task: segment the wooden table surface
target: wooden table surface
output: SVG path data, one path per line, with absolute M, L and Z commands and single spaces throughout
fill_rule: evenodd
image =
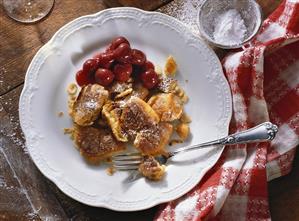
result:
M 56 0 L 55 5 L 49 16 L 42 21 L 35 24 L 25 25 L 16 22 L 7 17 L 1 4 L 0 8 L 0 220 L 7 220 L 11 221 L 22 220 L 118 220 L 152 220 L 157 208 L 155 207 L 145 211 L 125 213 L 116 212 L 105 209 L 86 206 L 71 199 L 65 195 L 50 181 L 41 174 L 30 159 L 24 144 L 24 138 L 19 125 L 18 114 L 18 100 L 23 86 L 26 69 L 37 50 L 48 41 L 59 28 L 68 22 L 80 16 L 94 13 L 109 7 L 120 6 L 134 6 L 149 10 L 157 10 L 175 17 L 181 20 L 196 33 L 195 16 L 199 0 L 193 0 L 108 0 L 104 1 L 98 0 Z M 269 195 L 271 215 L 274 220 L 299 220 L 299 211 L 297 207 L 299 203 L 299 157 L 297 153 L 292 173 L 288 175 L 270 182 L 269 187 Z M 270 13 L 278 4 L 279 0 L 272 0 L 271 6 L 264 9 L 265 14 Z M 219 56 L 223 55 L 224 51 L 217 51 Z M 264 6 L 266 0 L 258 1 Z

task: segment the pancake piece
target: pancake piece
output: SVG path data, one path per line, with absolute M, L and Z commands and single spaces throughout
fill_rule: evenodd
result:
M 133 96 L 125 105 L 122 112 L 121 119 L 121 126 L 126 133 L 128 134 L 134 145 L 142 154 L 147 155 L 154 155 L 165 154 L 165 147 L 168 143 L 173 131 L 173 126 L 168 123 L 159 123 L 159 117 L 153 109 L 145 102 L 139 98 Z
M 169 56 L 166 61 L 166 63 L 164 69 L 164 73 L 168 76 L 174 76 L 177 70 L 177 66 L 176 62 L 173 57 L 174 56 Z
M 88 85 L 83 87 L 80 92 L 75 102 L 74 103 L 73 108 L 70 113 L 71 117 L 72 117 L 74 122 L 79 125 L 82 126 L 87 126 L 92 125 L 100 113 L 104 104 L 107 100 L 109 95 L 108 91 L 104 89 L 105 88 L 97 84 L 92 84 L 94 85 Z
M 102 114 L 111 128 L 114 135 L 117 140 L 123 142 L 127 142 L 128 140 L 127 136 L 126 135 L 123 131 L 121 127 L 120 119 L 122 111 L 122 110 L 117 103 L 113 102 L 107 102 L 103 107 Z
M 159 81 L 159 83 L 157 87 L 159 90 L 165 93 L 175 93 L 176 91 L 177 85 L 178 87 L 178 83 L 175 79 L 165 76 L 160 76 Z
M 137 97 L 143 100 L 146 100 L 148 95 L 149 95 L 149 90 L 146 88 L 140 83 L 136 83 L 133 88 L 133 92 L 132 93 L 129 97 L 129 98 L 133 97 Z
M 173 132 L 173 127 L 171 124 L 162 122 L 157 125 L 152 125 L 151 127 L 145 128 L 141 130 L 138 132 L 134 141 L 134 145 L 142 154 L 154 156 L 163 154 L 162 155 L 166 154 L 165 148 L 167 144 L 168 144 Z
M 129 135 L 133 140 L 136 135 L 136 133 L 143 129 L 148 128 L 159 123 L 159 117 L 155 112 L 146 102 L 141 99 L 136 97 L 132 97 L 131 99 L 126 102 L 123 108 L 122 114 L 121 117 L 121 126 L 128 135 Z
M 151 180 L 158 181 L 162 179 L 165 173 L 165 171 L 166 167 L 164 165 L 160 165 L 159 163 L 154 157 L 150 156 L 145 156 L 142 162 L 139 167 L 139 171 L 142 175 Z
M 164 122 L 171 122 L 180 118 L 183 113 L 183 104 L 180 98 L 174 94 L 172 93 L 166 94 L 168 93 L 161 93 L 151 97 L 151 98 L 148 102 L 148 103 L 159 116 L 161 121 Z
M 109 129 L 96 128 L 90 126 L 84 127 L 76 125 L 74 131 L 74 138 L 75 142 L 82 156 L 84 156 L 87 161 L 93 164 L 97 164 L 111 156 L 116 153 L 124 151 L 126 149 L 124 144 L 116 140 L 113 135 Z

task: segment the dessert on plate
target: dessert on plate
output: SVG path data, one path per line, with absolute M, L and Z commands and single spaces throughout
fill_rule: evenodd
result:
M 188 97 L 174 77 L 177 70 L 176 60 L 171 55 L 167 58 L 164 70 L 150 62 L 142 51 L 132 48 L 128 40 L 123 37 L 116 37 L 110 44 L 105 51 L 97 54 L 92 58 L 84 62 L 82 69 L 76 73 L 76 82 L 78 86 L 71 84 L 68 89 L 69 97 L 68 105 L 69 109 L 69 114 L 73 122 L 73 127 L 70 131 L 75 144 L 81 154 L 89 163 L 96 164 L 103 162 L 109 162 L 109 158 L 114 155 L 128 150 L 130 145 L 145 157 L 139 168 L 141 174 L 151 180 L 161 180 L 166 172 L 165 166 L 156 161 L 154 156 L 167 154 L 167 145 L 173 142 L 174 137 L 181 142 L 185 141 L 190 133 L 189 125 L 191 121 L 184 111 L 184 106 L 188 101 Z

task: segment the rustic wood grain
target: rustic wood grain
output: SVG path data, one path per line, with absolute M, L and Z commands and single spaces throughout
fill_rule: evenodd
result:
M 50 39 L 57 30 L 65 24 L 80 16 L 95 13 L 106 8 L 106 7 L 102 1 L 90 0 L 82 0 L 78 1 L 68 0 L 56 0 L 53 8 L 50 14 L 43 20 L 35 24 L 25 25 L 17 22 L 7 17 L 2 6 L 2 1 L 0 1 L 0 49 L 0 95 L 3 94 L 17 86 L 23 83 L 25 73 L 30 62 L 37 50 Z
M 299 153 L 298 148 L 293 165 L 293 169 L 289 175 L 278 178 L 270 182 L 268 186 L 269 188 L 269 199 L 271 216 L 273 221 L 280 221 L 284 220 L 289 221 L 299 221 L 299 208 L 298 210 L 299 202 L 299 175 L 298 177 L 299 171 Z
M 263 14 L 265 18 L 273 12 L 281 2 L 281 0 L 257 0 L 257 1 L 260 5 L 263 11 Z
M 28 211 L 23 211 L 25 217 L 32 216 L 31 218 L 39 217 L 43 220 L 50 217 L 53 217 L 57 220 L 65 220 L 67 217 L 62 207 L 61 207 L 54 194 L 48 190 L 48 185 L 45 179 L 35 166 L 26 151 L 24 143 L 24 139 L 20 129 L 18 117 L 18 105 L 19 97 L 22 87 L 20 86 L 14 90 L 0 97 L 0 146 L 1 164 L 3 165 L 8 164 L 9 169 L 1 169 L 0 174 L 3 176 L 4 186 L 0 191 L 0 195 L 6 196 L 4 195 L 9 191 L 15 195 L 14 200 L 19 201 L 16 197 L 20 195 L 20 199 L 25 198 L 22 202 L 7 204 L 7 206 L 11 208 L 11 215 L 16 215 L 19 208 L 28 208 Z M 0 206 L 0 214 L 6 213 L 7 217 L 9 211 Z M 10 173 L 15 182 L 13 184 L 9 184 L 9 180 L 8 173 Z M 3 203 L 1 196 L 0 202 Z M 28 213 L 30 208 L 31 212 Z
M 135 7 L 140 8 L 146 10 L 154 10 L 171 1 L 173 0 L 104 0 L 105 4 L 109 7 L 118 7 L 123 6 L 130 7 Z

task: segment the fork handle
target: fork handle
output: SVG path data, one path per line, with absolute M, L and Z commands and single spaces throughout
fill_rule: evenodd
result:
M 212 141 L 186 147 L 183 147 L 169 153 L 169 154 L 173 156 L 174 155 L 181 152 L 204 148 L 206 147 L 213 146 L 232 145 L 249 143 L 262 142 L 269 141 L 273 140 L 275 136 L 278 131 L 278 127 L 270 122 L 265 122 L 263 123 L 258 125 L 254 127 L 247 130 L 230 135 L 226 137 L 222 138 Z

